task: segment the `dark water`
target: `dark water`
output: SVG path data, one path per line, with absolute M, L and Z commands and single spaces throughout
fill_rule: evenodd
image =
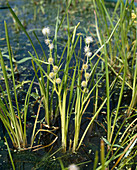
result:
M 45 13 L 43 15 L 39 5 L 36 6 L 37 12 L 36 17 L 34 17 L 34 12 L 35 6 L 33 2 L 33 1 L 22 0 L 20 1 L 15 0 L 13 1 L 9 1 L 9 3 L 14 11 L 17 15 L 26 29 L 30 36 L 33 41 L 35 47 L 40 58 L 43 54 L 41 49 L 32 31 L 35 31 L 45 51 L 47 57 L 49 52 L 47 47 L 44 42 L 45 37 L 43 36 L 41 31 L 43 27 L 47 26 L 50 27 L 51 33 L 49 38 L 53 41 L 54 36 L 56 21 L 58 10 L 60 11 L 59 17 L 60 21 L 63 15 L 64 15 L 64 11 L 65 7 L 64 5 L 60 3 L 56 3 L 56 1 L 52 1 L 53 3 L 49 1 L 45 1 L 42 5 Z M 30 51 L 34 56 L 34 52 L 32 48 L 28 39 L 22 30 L 16 30 L 14 22 L 8 9 L 0 9 L 0 48 L 2 52 L 6 57 L 7 53 L 7 47 L 5 37 L 4 20 L 6 21 L 8 28 L 8 29 L 10 40 L 11 45 L 15 60 L 19 61 L 24 58 L 29 57 L 28 51 Z M 80 21 L 80 25 L 77 32 L 82 32 L 84 37 L 91 31 L 91 32 L 93 36 L 95 35 L 94 20 L 93 6 L 86 3 L 87 4 L 83 6 L 79 6 L 75 8 L 73 7 L 70 8 L 69 19 L 70 17 L 70 31 L 73 31 L 75 25 L 76 26 Z M 59 30 L 58 35 L 58 42 L 62 45 L 58 45 L 58 55 L 60 56 L 62 52 L 62 48 L 63 48 L 67 40 L 67 24 L 66 19 L 61 29 Z M 28 69 L 32 69 L 31 63 L 29 60 L 26 62 L 21 64 L 17 64 L 19 69 L 22 74 Z M 5 1 L 4 0 L 0 3 L 1 7 L 6 7 Z M 85 44 L 83 42 L 83 48 Z M 37 11 L 40 10 L 39 12 Z M 1 78 L 1 73 L 0 76 Z

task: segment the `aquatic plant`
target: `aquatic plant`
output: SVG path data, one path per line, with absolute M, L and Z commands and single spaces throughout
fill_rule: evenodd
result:
M 13 105 L 13 102 L 11 96 L 11 90 L 9 86 L 9 82 L 8 79 L 5 65 L 3 57 L 0 50 L 0 60 L 3 73 L 7 94 L 7 99 L 2 88 L 1 86 L 1 88 L 2 92 L 0 100 L 0 118 L 2 121 L 9 135 L 14 147 L 20 150 L 25 148 L 27 144 L 26 124 L 26 119 L 28 110 L 30 95 L 34 79 L 30 85 L 26 95 L 23 111 L 24 111 L 23 118 L 21 112 L 22 112 L 19 107 L 17 93 L 15 80 L 14 71 L 12 60 L 12 57 L 11 48 L 9 40 L 8 31 L 6 22 L 4 22 L 5 27 L 6 39 L 8 48 L 11 71 L 11 74 L 13 86 L 13 90 L 15 99 L 15 102 L 16 106 Z M 17 109 L 14 109 L 15 108 Z
M 136 115 L 136 97 L 135 93 L 137 93 L 137 86 L 133 83 L 135 83 L 137 79 L 136 50 L 137 45 L 136 40 L 136 36 L 132 37 L 136 31 L 136 26 L 134 21 L 135 17 L 133 19 L 132 9 L 135 9 L 133 2 L 127 9 L 128 1 L 124 4 L 123 1 L 118 1 L 115 8 L 113 13 L 110 15 L 107 10 L 103 1 L 93 1 L 94 3 L 96 14 L 95 12 L 96 29 L 98 37 L 99 42 L 101 46 L 104 59 L 102 56 L 101 59 L 105 64 L 106 80 L 107 109 L 107 141 L 105 140 L 109 151 L 105 158 L 105 162 L 102 162 L 102 166 L 97 169 L 102 169 L 103 166 L 108 167 L 111 162 L 119 157 L 119 158 L 114 165 L 112 169 L 118 165 L 120 167 L 124 167 L 129 164 L 123 163 L 121 162 L 125 160 L 124 154 L 136 140 L 136 133 L 131 134 L 130 139 L 129 138 L 130 144 L 127 139 L 120 140 L 120 143 L 116 144 L 119 135 L 121 130 L 125 128 L 126 133 L 128 131 L 126 127 L 125 121 L 130 122 L 129 120 Z M 114 115 L 114 112 L 110 110 L 111 91 L 109 87 L 110 87 L 110 73 L 112 72 L 116 75 L 117 79 L 121 85 L 119 96 L 116 109 Z M 125 109 L 124 113 L 125 117 L 121 114 L 122 100 L 125 90 L 127 87 L 131 89 L 132 93 L 131 102 L 129 106 L 123 106 Z M 112 37 L 111 37 L 112 41 L 107 42 L 107 40 L 111 35 L 111 30 L 114 30 L 114 24 L 117 19 L 119 23 L 118 26 L 117 31 L 115 31 Z M 101 28 L 102 23 L 100 19 L 99 20 L 99 15 L 102 15 L 104 20 L 103 25 L 104 27 L 103 32 Z M 117 125 L 119 128 L 119 119 L 123 118 L 122 124 L 116 134 Z M 120 151 L 121 147 L 124 148 L 125 146 L 125 152 L 121 152 L 120 156 L 117 151 Z M 118 148 L 114 154 L 113 147 L 117 145 Z M 111 151 L 114 155 L 109 159 Z M 136 154 L 136 153 L 131 156 L 133 158 Z M 116 12 L 119 10 L 120 8 L 120 12 Z M 106 34 L 103 34 L 105 30 Z M 129 62 L 129 57 L 131 62 Z M 129 32 L 131 33 L 129 36 Z M 130 35 L 130 39 L 128 38 Z M 119 68 L 117 72 L 117 68 Z M 131 55 L 132 52 L 132 57 Z M 133 103 L 134 100 L 134 105 Z
M 39 70 L 40 70 L 40 78 L 38 75 L 37 70 L 35 67 L 34 63 L 32 62 L 36 77 L 38 78 L 41 94 L 43 97 L 44 95 L 43 101 L 45 108 L 45 119 L 49 127 L 50 127 L 50 121 L 51 116 L 49 113 L 49 108 L 54 109 L 53 106 L 53 100 L 54 92 L 57 94 L 58 98 L 58 106 L 60 114 L 61 120 L 61 124 L 62 144 L 63 150 L 66 151 L 67 147 L 67 140 L 69 124 L 70 119 L 72 114 L 76 115 L 75 116 L 75 132 L 74 137 L 73 152 L 80 147 L 86 133 L 84 133 L 82 138 L 78 146 L 80 127 L 82 116 L 88 105 L 90 100 L 90 96 L 101 79 L 102 78 L 99 79 L 93 87 L 89 86 L 89 91 L 88 95 L 87 92 L 86 94 L 88 81 L 89 79 L 89 75 L 85 74 L 86 76 L 86 81 L 81 82 L 81 78 L 82 73 L 80 67 L 80 63 L 77 58 L 75 53 L 75 49 L 80 37 L 80 35 L 79 34 L 75 41 L 76 31 L 76 30 L 79 25 L 79 24 L 76 26 L 71 36 L 69 29 L 68 31 L 68 41 L 63 51 L 61 59 L 63 57 L 66 47 L 68 47 L 67 54 L 66 62 L 64 68 L 64 74 L 62 78 L 60 80 L 59 75 L 59 73 L 62 66 L 62 63 L 58 68 L 57 58 L 53 59 L 52 53 L 53 47 L 53 43 L 49 42 L 51 43 L 48 44 L 50 52 L 48 60 L 45 55 L 45 61 L 41 60 L 38 56 L 35 49 L 33 44 L 29 36 L 18 19 L 14 12 L 10 9 L 15 19 L 19 24 L 24 31 L 28 37 L 34 49 L 37 58 L 36 58 L 29 52 L 30 55 L 37 65 Z M 74 68 L 73 74 L 72 78 L 68 75 L 71 70 L 70 63 L 73 56 L 74 54 L 75 56 L 76 62 L 76 66 L 72 68 Z M 49 29 L 45 28 L 41 31 L 47 36 L 47 40 L 49 39 L 48 34 L 50 33 Z M 89 47 L 89 44 L 93 41 L 92 37 L 87 37 L 86 39 L 86 43 Z M 49 91 L 50 81 L 52 84 L 52 96 L 50 99 L 49 95 Z M 42 63 L 46 64 L 47 66 L 47 73 L 42 67 Z M 47 83 L 46 92 L 45 89 L 45 82 L 44 77 L 47 77 Z M 95 70 L 99 60 L 98 61 L 95 65 L 96 66 L 92 68 L 91 72 L 92 74 L 94 69 Z M 104 106 L 102 105 L 99 109 L 93 120 L 90 122 L 94 122 L 93 121 L 99 112 L 99 110 Z M 84 68 L 85 72 L 85 73 L 88 68 L 87 64 L 85 64 L 86 68 Z M 81 84 L 82 82 L 82 86 L 84 86 L 84 90 L 81 89 Z M 75 84 L 76 79 L 74 78 L 77 77 L 77 84 Z M 53 68 L 53 72 L 52 74 L 51 65 Z M 67 99 L 67 97 L 69 101 L 70 102 L 66 103 Z M 67 18 L 68 24 L 68 28 L 69 28 L 69 22 Z M 88 56 L 87 54 L 87 62 L 88 60 L 89 54 Z M 74 114 L 72 110 L 74 106 Z M 57 33 L 56 31 L 55 38 Z M 57 26 L 57 30 L 59 29 Z M 54 65 L 54 61 L 55 59 L 55 63 Z M 60 59 L 59 64 L 61 61 Z M 87 132 L 88 129 L 85 131 Z M 67 17 L 68 19 L 68 14 Z M 76 85 L 76 90 L 75 88 Z M 49 105 L 50 102 L 50 107 Z M 90 126 L 87 127 L 89 128 Z
M 85 36 L 76 33 L 80 23 L 75 26 L 72 33 L 70 32 L 68 8 L 66 10 L 61 22 L 57 19 L 54 39 L 49 39 L 50 31 L 50 27 L 42 28 L 43 40 L 48 47 L 49 54 L 46 56 L 42 46 L 35 32 L 33 32 L 43 52 L 43 57 L 40 58 L 29 35 L 11 8 L 9 8 L 15 20 L 20 26 L 27 36 L 30 41 L 35 53 L 33 56 L 31 52 L 29 52 L 30 56 L 36 79 L 37 77 L 40 92 L 39 93 L 39 105 L 34 124 L 31 140 L 31 148 L 33 147 L 33 143 L 37 135 L 46 132 L 56 137 L 51 143 L 46 146 L 41 146 L 41 148 L 51 146 L 58 138 L 57 134 L 52 132 L 56 130 L 54 126 L 55 118 L 60 117 L 61 142 L 61 146 L 64 152 L 68 151 L 77 152 L 81 146 L 86 135 L 89 129 L 95 120 L 98 124 L 97 118 L 103 108 L 107 112 L 104 116 L 105 121 L 100 124 L 106 131 L 107 137 L 102 137 L 100 148 L 101 148 L 100 155 L 101 166 L 97 164 L 99 160 L 97 152 L 94 162 L 94 169 L 103 169 L 111 167 L 113 169 L 116 167 L 121 168 L 125 167 L 134 162 L 134 157 L 137 155 L 136 148 L 137 137 L 136 132 L 136 118 L 137 112 L 136 108 L 137 90 L 137 64 L 136 49 L 137 43 L 136 38 L 132 37 L 137 28 L 136 23 L 136 11 L 132 12 L 133 3 L 127 8 L 128 2 L 122 4 L 122 1 L 118 1 L 114 10 L 111 16 L 107 10 L 103 0 L 98 1 L 93 1 L 95 9 L 95 20 L 98 42 L 98 49 L 96 49 L 94 53 L 91 52 L 90 45 L 94 40 L 92 36 Z M 23 149 L 27 146 L 26 119 L 31 91 L 34 79 L 32 81 L 25 99 L 24 110 L 24 114 L 22 117 L 19 109 L 13 68 L 11 51 L 6 23 L 5 22 L 5 27 L 7 43 L 9 50 L 10 64 L 12 72 L 13 85 L 16 107 L 12 103 L 6 70 L 3 57 L 1 54 L 1 64 L 5 82 L 8 97 L 6 98 L 3 89 L 1 94 L 4 99 L 0 99 L 0 117 L 14 145 L 18 149 Z M 67 41 L 63 48 L 60 58 L 57 58 L 57 37 L 58 31 L 62 25 L 66 14 L 67 16 Z M 83 132 L 81 130 L 83 117 L 89 105 L 93 107 L 93 113 L 90 115 L 88 123 Z M 123 100 L 124 93 L 128 87 L 131 89 L 132 95 L 129 106 L 125 106 Z M 45 118 L 41 119 L 40 123 L 46 127 L 45 129 L 39 128 L 37 130 L 40 110 L 43 105 L 45 112 Z M 115 108 L 111 106 L 111 99 L 116 90 L 118 90 L 118 94 L 116 99 Z M 102 96 L 99 97 L 99 85 L 105 81 L 105 89 Z M 81 56 L 82 45 L 82 41 L 85 42 L 84 52 Z M 101 14 L 104 19 L 103 26 L 99 18 Z M 92 60 L 95 56 L 99 58 L 97 60 L 93 65 Z M 120 10 L 119 17 L 117 14 L 118 9 Z M 90 102 L 92 98 L 94 98 L 94 102 Z M 76 47 L 80 48 L 78 53 Z M 101 98 L 101 102 L 99 104 L 99 98 Z M 133 30 L 131 35 L 128 33 Z M 103 30 L 107 31 L 105 35 Z M 128 41 L 128 37 L 130 37 L 130 41 Z M 38 146 L 34 146 L 38 150 Z M 72 123 L 74 126 L 70 127 Z M 63 164 L 61 163 L 62 167 L 64 168 Z M 99 74 L 101 69 L 101 75 Z M 103 27 L 104 29 L 99 29 Z M 54 97 L 56 101 L 55 104 Z

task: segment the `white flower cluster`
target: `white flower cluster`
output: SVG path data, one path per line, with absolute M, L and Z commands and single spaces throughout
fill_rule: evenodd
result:
M 45 39 L 45 44 L 48 45 L 50 44 L 50 40 L 49 39 Z
M 84 87 L 84 91 L 86 92 L 89 90 L 85 87 L 87 87 L 88 81 L 91 75 L 91 74 L 87 72 L 88 68 L 88 60 L 90 56 L 91 58 L 92 52 L 90 50 L 90 46 L 89 48 L 91 42 L 92 43 L 93 42 L 93 38 L 90 36 L 86 37 L 85 40 L 86 46 L 84 48 L 85 56 L 87 57 L 87 61 L 86 64 L 83 64 L 82 69 L 84 70 L 85 74 L 84 76 L 86 80 L 84 80 L 81 82 L 81 86 Z
M 52 49 L 53 51 L 54 46 L 52 42 L 51 44 L 51 41 L 48 37 L 50 33 L 50 28 L 48 27 L 44 27 L 42 30 L 42 34 L 45 36 L 47 36 L 47 39 L 45 39 L 45 44 L 48 45 L 48 46 L 51 52 Z
M 93 42 L 93 38 L 90 36 L 88 36 L 88 38 L 87 36 L 85 40 L 86 44 L 90 45 L 89 44 Z
M 61 83 L 61 79 L 59 78 L 57 78 L 56 81 L 57 84 L 60 84 Z
M 82 81 L 81 86 L 83 87 L 87 87 L 87 82 L 86 81 Z
M 51 56 L 49 59 L 48 57 L 48 62 L 49 64 L 53 64 L 54 60 Z
M 86 80 L 85 80 L 81 82 L 81 86 L 85 88 L 87 87 L 88 81 L 90 77 L 90 74 L 87 72 L 88 66 L 87 62 L 85 65 L 84 63 L 82 67 L 85 73 L 85 75 L 84 75 Z
M 50 45 L 48 46 L 51 51 L 54 47 L 53 43 L 50 43 L 52 44 L 48 44 Z
M 61 79 L 60 78 L 56 78 L 56 75 L 59 69 L 59 67 L 55 65 L 53 65 L 53 60 L 54 59 L 50 58 L 48 60 L 49 64 L 52 64 L 53 66 L 53 71 L 49 73 L 49 77 L 52 79 L 54 79 L 57 84 L 60 84 L 61 83 Z M 49 62 L 51 62 L 52 60 L 52 63 Z
M 79 170 L 79 167 L 77 165 L 73 164 L 71 164 L 70 166 L 69 164 L 68 170 Z
M 45 36 L 47 36 L 47 39 L 45 39 L 45 44 L 48 45 L 48 46 L 50 50 L 50 57 L 48 59 L 48 63 L 52 65 L 53 67 L 53 72 L 52 70 L 49 74 L 49 76 L 51 79 L 55 79 L 53 80 L 58 84 L 62 83 L 61 82 L 61 79 L 56 77 L 56 75 L 59 69 L 58 66 L 54 65 L 54 58 L 53 60 L 52 55 L 51 51 L 52 51 L 54 47 L 53 43 L 51 43 L 51 41 L 48 36 L 49 36 L 50 32 L 50 28 L 48 27 L 44 27 L 42 30 L 42 34 Z
M 91 51 L 90 53 L 90 48 L 89 47 L 90 43 L 94 42 L 93 41 L 93 38 L 90 36 L 86 37 L 85 40 L 86 46 L 84 48 L 85 56 L 86 54 L 87 58 L 91 57 L 92 53 Z
M 61 83 L 61 79 L 60 78 L 56 78 L 56 75 L 59 69 L 60 68 L 52 63 L 54 62 L 53 58 L 50 57 L 48 60 L 49 65 L 50 64 L 52 64 L 53 68 L 53 71 L 49 73 L 49 77 L 52 79 L 55 79 L 55 81 L 58 85 L 59 84 Z
M 44 36 L 48 36 L 50 33 L 50 28 L 48 27 L 44 27 L 42 30 L 42 32 Z

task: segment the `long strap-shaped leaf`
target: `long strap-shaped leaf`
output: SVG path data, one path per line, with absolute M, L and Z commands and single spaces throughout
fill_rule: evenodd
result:
M 6 39 L 8 48 L 9 56 L 11 70 L 12 78 L 13 85 L 14 91 L 14 93 L 16 104 L 18 114 L 20 127 L 21 133 L 20 131 L 21 135 L 22 136 L 23 131 L 22 130 L 21 117 L 20 113 L 19 108 L 17 97 L 16 88 L 15 82 L 14 71 L 12 60 L 11 48 L 9 39 L 7 25 L 5 20 L 4 22 L 5 27 Z
M 0 50 L 0 55 L 1 59 L 0 62 L 1 60 L 1 65 L 4 77 L 6 88 L 9 102 L 9 106 L 10 110 L 9 110 L 11 114 L 12 118 L 11 120 L 15 129 L 17 141 L 17 143 L 20 149 L 20 137 L 19 132 L 17 128 L 18 125 L 19 127 L 15 112 L 14 111 L 11 98 L 9 84 L 7 75 L 4 62 L 1 52 Z

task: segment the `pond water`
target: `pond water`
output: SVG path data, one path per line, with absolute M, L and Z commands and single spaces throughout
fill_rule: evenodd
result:
M 42 13 L 40 4 L 36 6 L 35 5 L 33 1 L 21 0 L 22 1 L 13 0 L 15 1 L 10 1 L 10 4 L 16 14 L 26 28 L 27 31 L 32 39 L 36 49 L 39 56 L 43 56 L 42 51 L 32 31 L 35 31 L 45 51 L 46 55 L 48 55 L 48 49 L 44 42 L 44 37 L 41 32 L 42 28 L 46 26 L 50 27 L 51 33 L 49 38 L 52 39 L 54 38 L 54 35 L 58 9 L 60 12 L 59 18 L 61 19 L 64 14 L 65 5 L 58 3 L 55 1 L 44 1 L 42 4 L 43 10 L 44 8 L 44 13 Z M 0 49 L 1 49 L 3 54 L 7 55 L 7 47 L 5 37 L 4 20 L 6 21 L 8 28 L 10 40 L 11 45 L 14 56 L 14 57 L 17 62 L 24 58 L 29 57 L 28 51 L 29 51 L 33 54 L 35 53 L 34 52 L 27 37 L 26 36 L 21 30 L 16 28 L 13 18 L 12 18 L 9 10 L 7 9 L 0 9 Z M 73 30 L 76 25 L 80 22 L 80 25 L 77 32 L 82 32 L 84 37 L 88 32 L 89 34 L 89 30 L 92 31 L 93 37 L 95 32 L 94 23 L 94 16 L 93 7 L 90 3 L 86 3 L 82 6 L 78 5 L 80 6 L 70 8 L 70 12 L 69 16 L 70 20 L 70 27 L 71 31 Z M 63 47 L 66 42 L 67 38 L 67 27 L 66 20 L 65 20 L 62 28 L 59 30 L 58 35 L 58 42 L 61 44 L 58 49 L 58 55 L 62 54 L 61 53 L 61 46 Z M 18 64 L 18 67 L 21 73 L 23 73 L 31 69 L 32 68 L 30 60 L 26 62 L 21 64 Z M 4 0 L 1 2 L 1 6 L 3 7 L 7 6 L 6 5 Z M 35 15 L 35 7 L 37 11 Z
M 19 18 L 29 34 L 31 38 L 40 57 L 44 56 L 41 49 L 33 33 L 35 31 L 44 49 L 47 56 L 48 56 L 49 52 L 47 47 L 44 42 L 44 37 L 41 32 L 42 28 L 46 26 L 50 27 L 51 32 L 50 39 L 54 38 L 56 23 L 57 15 L 59 9 L 59 17 L 61 21 L 63 15 L 65 10 L 65 5 L 55 0 L 40 1 L 43 3 L 41 4 L 37 3 L 37 1 L 31 0 L 10 0 L 9 3 L 12 8 Z M 5 0 L 1 0 L 0 3 L 0 48 L 3 54 L 5 61 L 8 67 L 8 62 L 7 55 L 8 57 L 6 41 L 5 38 L 4 20 L 7 23 L 10 41 L 14 57 L 17 62 L 24 58 L 29 57 L 28 50 L 34 55 L 34 52 L 28 39 L 22 30 L 16 27 L 13 19 L 8 8 L 6 8 Z M 69 12 L 70 25 L 70 29 L 72 32 L 74 28 L 80 21 L 80 25 L 77 31 L 78 33 L 82 33 L 84 37 L 91 34 L 96 40 L 95 24 L 94 13 L 94 9 L 93 4 L 88 1 L 85 3 L 81 3 L 70 7 Z M 53 157 L 52 156 L 52 160 L 48 154 L 49 149 L 42 151 L 38 152 L 34 152 L 28 151 L 20 153 L 21 152 L 16 153 L 12 152 L 15 164 L 18 169 L 60 169 L 60 162 Z M 96 126 L 92 130 L 92 134 L 90 134 L 90 138 L 86 137 L 87 143 L 86 148 L 82 147 L 80 151 L 76 154 L 72 154 L 67 153 L 62 159 L 67 162 L 65 166 L 72 163 L 85 162 L 90 160 L 92 162 L 81 165 L 81 169 L 92 169 L 96 150 L 100 151 L 99 150 L 100 146 L 100 138 L 103 133 L 101 126 Z M 0 141 L 0 169 L 11 169 L 10 159 L 5 145 L 3 137 L 3 130 L 0 133 L 1 138 Z M 32 71 L 33 70 L 30 59 L 29 61 L 18 64 L 18 67 L 20 75 L 18 81 L 27 80 L 31 80 L 34 74 Z M 58 54 L 60 57 L 63 48 L 67 40 L 67 22 L 65 18 L 64 23 L 58 33 Z M 4 81 L 3 80 L 1 68 L 0 69 L 0 82 Z M 92 52 L 96 49 L 97 45 L 96 44 L 92 46 Z M 83 41 L 82 41 L 82 51 L 85 45 Z M 2 124 L 0 124 L 0 129 L 3 129 Z M 57 145 L 54 151 L 58 149 L 59 146 Z M 104 121 L 102 117 L 100 117 L 100 121 Z M 60 158 L 60 154 L 55 156 Z M 85 118 L 89 116 L 86 114 Z M 79 48 L 77 46 L 77 51 Z M 9 140 L 10 147 L 11 145 Z

